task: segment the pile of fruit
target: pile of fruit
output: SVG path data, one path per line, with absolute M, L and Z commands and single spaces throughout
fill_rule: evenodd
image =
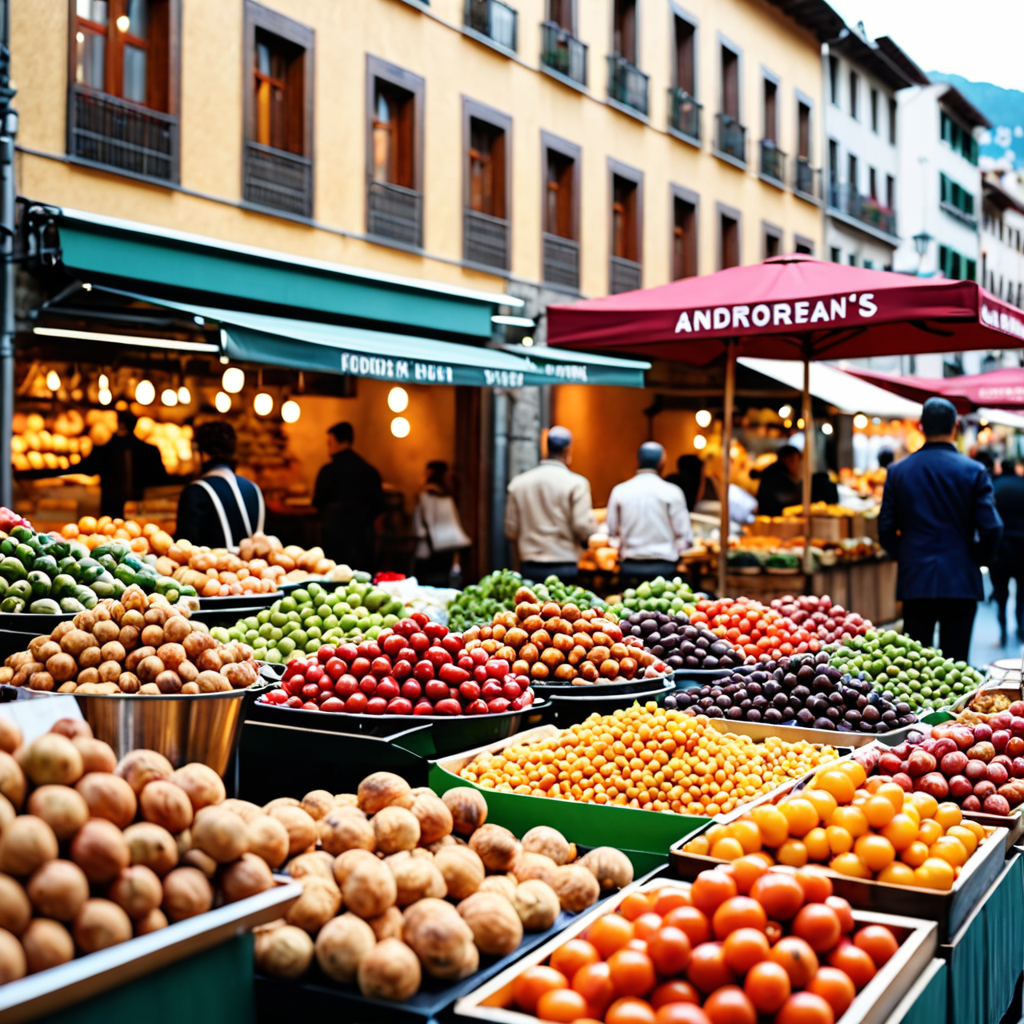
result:
M 125 590 L 120 600 L 102 600 L 93 609 L 80 612 L 71 620 L 60 621 L 50 634 L 33 638 L 27 650 L 10 655 L 0 670 L 0 682 L 39 691 L 86 694 L 201 694 L 245 688 L 258 682 L 258 667 L 249 648 L 239 643 L 221 644 L 200 623 L 190 622 L 186 609 L 171 605 L 161 595 L 147 595 L 134 585 Z
M 262 815 L 246 820 L 230 812 L 221 778 L 205 764 L 192 763 L 175 770 L 163 755 L 151 750 L 133 750 L 119 764 L 110 746 L 94 738 L 87 722 L 63 718 L 53 729 L 24 745 L 19 728 L 6 718 L 0 721 L 0 984 L 16 980 L 203 913 L 219 902 L 232 903 L 273 887 L 272 869 L 284 861 L 290 850 L 289 822 Z
M 751 672 L 739 672 L 698 689 L 685 690 L 666 698 L 665 705 L 709 716 L 771 724 L 793 724 L 804 727 L 842 732 L 882 733 L 915 723 L 919 720 L 906 702 L 894 703 L 869 681 L 845 676 L 829 664 L 829 654 L 823 651 L 815 655 L 797 655 L 767 664 Z
M 688 852 L 735 862 L 753 859 L 764 865 L 776 863 L 798 868 L 810 863 L 822 864 L 841 875 L 887 883 L 946 891 L 952 887 L 962 868 L 988 834 L 982 825 L 962 818 L 960 807 L 950 802 L 939 803 L 934 796 L 922 790 L 911 792 L 891 775 L 869 775 L 878 765 L 879 751 L 872 746 L 859 751 L 855 758 L 826 767 L 805 787 L 773 803 L 762 804 L 728 825 L 715 825 L 683 847 Z
M 847 637 L 862 636 L 873 627 L 872 623 L 858 614 L 833 604 L 829 596 L 799 596 L 788 595 L 771 601 L 770 607 L 778 611 L 796 625 L 814 629 L 818 637 L 826 643 L 841 641 Z
M 980 687 L 983 681 L 983 675 L 965 662 L 943 657 L 941 650 L 929 648 L 903 634 L 871 630 L 862 635 L 847 639 L 832 653 L 831 664 L 843 672 L 873 681 L 889 699 L 907 703 L 914 711 L 944 708 L 953 703 L 962 695 Z
M 780 656 L 810 652 L 815 653 L 824 645 L 816 630 L 805 625 L 797 625 L 776 609 L 768 608 L 749 597 L 734 598 L 700 599 L 690 617 L 691 624 L 704 626 L 717 636 L 727 641 L 752 661 L 770 661 Z
M 992 716 L 987 724 L 947 723 L 934 727 L 928 737 L 920 737 L 881 752 L 875 771 L 880 775 L 889 776 L 904 788 L 927 793 L 937 800 L 952 800 L 966 811 L 982 811 L 989 814 L 1006 815 L 1024 801 L 1024 702 L 1016 702 L 1011 709 Z
M 505 569 L 490 574 L 476 583 L 465 587 L 461 593 L 448 603 L 449 620 L 448 624 L 453 630 L 462 631 L 470 626 L 491 623 L 496 615 L 504 611 L 514 610 L 516 593 L 524 586 L 523 576 L 513 570 Z M 549 576 L 543 583 L 535 584 L 531 588 L 540 602 L 545 603 L 550 600 L 563 604 L 571 603 L 584 610 L 592 608 L 605 609 L 606 603 L 591 592 L 578 587 L 564 584 L 557 576 Z
M 65 471 L 76 465 L 93 450 L 94 444 L 105 444 L 110 438 L 109 420 L 104 410 L 89 410 L 84 419 L 76 409 L 69 409 L 54 416 L 44 418 L 40 413 L 14 413 L 12 419 L 11 465 L 15 471 L 39 470 L 43 469 Z M 46 387 L 44 374 L 39 394 L 45 395 L 47 407 L 52 407 L 53 393 Z M 116 414 L 111 410 L 110 415 L 113 419 L 113 429 L 116 429 Z
M 496 614 L 492 625 L 467 629 L 462 635 L 468 649 L 481 645 L 496 657 L 511 662 L 513 674 L 525 676 L 533 681 L 582 685 L 665 675 L 669 667 L 643 648 L 643 642 L 631 635 L 625 636 L 613 613 L 606 618 L 594 609 L 581 609 L 571 602 L 543 601 L 531 588 L 521 587 L 515 595 L 515 611 Z
M 315 656 L 289 661 L 279 687 L 260 697 L 259 702 L 320 711 L 378 715 L 481 715 L 523 710 L 535 699 L 529 676 L 512 674 L 508 661 L 488 652 L 479 640 L 471 649 L 462 635 L 450 632 L 446 626 L 431 622 L 421 612 L 380 631 L 375 639 L 321 646 Z
M 618 599 L 613 597 L 610 602 L 613 609 L 624 615 L 639 611 L 652 611 L 662 613 L 683 613 L 690 614 L 694 609 L 698 599 L 687 583 L 677 576 L 669 581 L 660 576 L 649 582 L 645 581 L 636 588 L 626 589 Z
M 833 747 L 802 742 L 790 743 L 773 737 L 761 742 L 716 730 L 707 719 L 660 708 L 653 701 L 604 716 L 594 715 L 551 738 L 510 746 L 496 753 L 480 753 L 460 771 L 461 777 L 485 789 L 709 817 L 726 812 L 794 778 L 798 778 L 838 757 Z
M 744 663 L 744 655 L 729 643 L 702 626 L 691 624 L 687 615 L 681 612 L 670 614 L 652 611 L 635 612 L 621 622 L 622 628 L 641 640 L 645 649 L 665 661 L 670 668 L 675 670 L 688 669 L 692 670 L 731 669 Z
M 511 1002 L 517 1010 L 548 1021 L 596 1020 L 609 1024 L 757 1024 L 758 1019 L 783 1024 L 833 1024 L 841 1018 L 858 994 L 899 949 L 900 942 L 890 928 L 876 924 L 858 926 L 847 901 L 833 895 L 830 878 L 807 868 L 794 876 L 749 865 L 742 871 L 719 868 L 702 872 L 688 888 L 678 883 L 632 892 L 623 898 L 616 911 L 597 918 L 586 931 L 557 948 L 546 964 L 528 967 L 512 981 Z
M 210 634 L 222 642 L 239 641 L 252 646 L 257 660 L 275 664 L 286 663 L 293 654 L 316 654 L 323 644 L 339 644 L 349 640 L 376 639 L 382 629 L 393 627 L 406 609 L 402 602 L 392 598 L 383 590 L 369 584 L 367 574 L 359 572 L 347 586 L 330 592 L 314 581 L 277 600 L 268 608 L 238 621 L 231 627 L 213 627 Z
M 171 535 L 154 523 L 141 522 L 133 519 L 113 518 L 107 515 L 101 517 L 83 516 L 75 523 L 68 523 L 61 528 L 60 533 L 64 539 L 77 541 L 91 551 L 114 540 L 128 541 L 131 550 L 141 555 L 150 554 L 165 555 L 174 542 Z
M 507 956 L 519 947 L 525 932 L 551 929 L 562 910 L 575 914 L 593 905 L 601 895 L 631 883 L 634 869 L 623 853 L 608 847 L 597 848 L 578 860 L 575 847 L 558 830 L 542 826 L 530 830 L 519 841 L 508 829 L 487 822 L 488 806 L 482 794 L 469 788 L 455 788 L 440 798 L 426 788 L 412 790 L 405 780 L 385 771 L 364 778 L 355 794 L 308 793 L 301 801 L 281 798 L 262 810 L 287 815 L 293 858 L 286 868 L 305 890 L 283 920 L 256 930 L 255 965 L 262 974 L 296 980 L 316 963 L 322 975 L 334 983 L 356 983 L 364 996 L 402 1002 L 416 994 L 425 978 L 451 983 L 477 972 L 482 958 Z M 262 814 L 256 806 L 233 800 L 244 816 Z

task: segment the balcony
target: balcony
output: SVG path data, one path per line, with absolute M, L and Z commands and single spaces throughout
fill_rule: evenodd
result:
M 465 26 L 490 39 L 498 45 L 513 52 L 517 50 L 517 11 L 501 0 L 466 0 L 465 11 Z
M 422 195 L 417 191 L 390 183 L 374 181 L 370 183 L 368 194 L 368 233 L 391 239 L 409 246 L 420 247 L 422 235 Z
M 669 90 L 671 117 L 671 127 L 677 132 L 693 140 L 699 141 L 701 137 L 701 117 L 702 105 L 690 94 L 685 90 L 678 87 L 674 87 Z
M 508 243 L 509 221 L 467 208 L 464 212 L 464 257 L 466 261 L 504 270 L 508 264 Z
M 610 256 L 610 294 L 616 294 L 641 289 L 641 264 L 631 260 L 614 256 Z
M 312 213 L 312 161 L 308 158 L 250 141 L 245 143 L 244 158 L 244 198 L 246 202 L 303 217 L 310 217 Z
M 543 278 L 545 283 L 575 290 L 579 288 L 579 242 L 573 239 L 547 233 L 542 234 L 543 245 Z
M 648 75 L 636 68 L 623 57 L 616 55 L 609 55 L 607 59 L 609 76 L 608 83 L 608 94 L 611 99 L 646 116 L 648 112 Z
M 760 144 L 760 174 L 781 186 L 785 184 L 785 166 L 786 154 L 781 151 L 773 140 L 763 139 Z
M 746 163 L 746 129 L 736 118 L 721 112 L 716 115 L 716 146 L 719 153 L 742 163 Z
M 978 222 L 975 216 L 961 209 L 953 203 L 947 200 L 940 200 L 940 209 L 961 222 L 973 230 L 977 231 Z
M 147 108 L 75 85 L 71 91 L 68 149 L 72 157 L 161 181 L 176 181 L 178 177 L 178 117 Z
M 794 191 L 799 194 L 817 199 L 821 197 L 821 185 L 820 170 L 812 167 L 807 157 L 798 157 L 795 166 Z
M 570 32 L 554 22 L 546 22 L 541 24 L 542 36 L 541 62 L 545 66 L 585 88 L 587 84 L 587 45 L 574 37 Z
M 829 208 L 837 211 L 888 236 L 896 236 L 896 215 L 894 211 L 884 206 L 875 198 L 861 195 L 847 184 L 832 183 L 829 187 L 828 204 Z

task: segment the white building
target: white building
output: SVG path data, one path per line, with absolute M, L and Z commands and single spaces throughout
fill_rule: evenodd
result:
M 900 129 L 896 93 L 907 86 L 930 84 L 925 74 L 889 40 L 870 41 L 861 22 L 856 29 L 845 29 L 839 39 L 823 47 L 826 106 L 825 256 L 835 262 L 876 269 L 892 269 L 894 255 L 903 229 L 897 214 L 902 195 L 898 143 Z
M 1024 309 L 1024 199 L 1019 190 L 1019 183 L 1015 175 L 988 171 L 983 178 L 982 222 L 981 231 L 981 268 L 980 283 L 999 298 Z

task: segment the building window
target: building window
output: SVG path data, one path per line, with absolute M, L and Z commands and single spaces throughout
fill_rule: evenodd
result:
M 178 28 L 180 0 L 74 0 L 70 44 L 73 69 L 68 116 L 68 151 L 70 156 L 147 177 L 170 181 L 178 180 L 178 124 L 177 111 L 180 52 Z
M 637 68 L 637 25 L 636 0 L 614 0 L 613 31 L 613 52 L 608 55 L 609 97 L 613 100 L 646 115 L 648 111 L 648 76 Z
M 873 260 L 868 259 L 864 259 L 862 265 L 864 269 L 873 269 Z
M 897 138 L 897 101 L 893 98 L 889 98 L 889 143 L 896 146 Z
M 740 265 L 741 261 L 741 250 L 740 227 L 741 217 L 739 211 L 731 208 L 724 207 L 720 204 L 718 209 L 719 217 L 719 269 L 725 269 Z
M 870 107 L 871 129 L 877 134 L 879 130 L 879 95 L 877 89 L 872 87 L 870 91 Z
M 614 0 L 613 27 L 613 49 L 615 54 L 635 66 L 637 62 L 636 57 L 636 0 Z
M 974 165 L 978 165 L 978 148 L 971 132 L 967 129 L 962 127 L 944 111 L 940 115 L 940 132 L 942 140 L 947 142 L 951 147 Z
M 575 0 L 547 0 L 547 20 L 542 26 L 542 62 L 547 67 L 583 86 L 587 85 L 587 45 L 575 37 Z
M 839 61 L 838 57 L 830 55 L 829 62 L 830 100 L 832 104 L 838 106 L 840 102 L 839 95 L 839 83 L 840 79 L 839 70 Z
M 763 85 L 764 89 L 763 110 L 763 139 L 775 143 L 777 139 L 777 97 L 778 89 L 776 83 L 765 77 Z
M 961 279 L 976 280 L 976 261 L 965 256 L 945 245 L 939 245 L 939 268 L 946 277 L 953 279 Z
M 728 46 L 722 45 L 720 49 L 721 70 L 720 93 L 720 111 L 717 117 L 718 127 L 716 143 L 718 151 L 740 161 L 746 160 L 745 133 L 746 129 L 740 122 L 740 54 Z
M 464 257 L 466 261 L 504 269 L 508 268 L 509 252 L 509 178 L 511 119 L 505 115 L 469 100 L 464 100 L 464 136 L 466 141 L 464 207 Z
M 672 279 L 675 280 L 698 275 L 697 224 L 697 196 L 684 189 L 672 187 L 673 216 L 672 251 Z
M 641 263 L 642 243 L 641 232 L 642 210 L 642 172 L 636 170 L 613 160 L 609 160 L 611 203 L 611 242 L 609 290 L 612 294 L 641 288 Z
M 859 119 L 859 76 L 856 71 L 851 70 L 849 74 L 849 85 L 850 95 L 849 99 L 850 105 L 850 116 L 855 120 Z
M 839 179 L 839 150 L 837 141 L 830 139 L 828 144 L 829 160 L 828 172 L 830 187 L 833 190 L 838 187 Z M 830 196 L 830 202 L 834 202 L 834 198 Z
M 830 258 L 831 262 L 836 263 L 841 263 L 841 250 L 837 247 L 830 247 Z
M 468 28 L 486 37 L 507 50 L 517 51 L 517 11 L 501 0 L 467 0 L 465 11 L 465 23 Z
M 247 55 L 246 129 L 243 168 L 243 197 L 247 203 L 308 218 L 312 213 L 312 134 L 313 30 L 250 0 L 245 5 Z
M 857 266 L 857 258 L 855 253 L 850 253 L 848 257 L 848 264 L 851 266 Z
M 674 19 L 674 86 L 671 92 L 671 124 L 674 129 L 693 139 L 699 139 L 701 135 L 700 115 L 701 105 L 696 99 L 696 27 L 686 19 L 676 15 Z
M 577 290 L 579 285 L 579 199 L 578 172 L 580 157 L 579 147 L 542 132 L 541 140 L 544 157 L 543 232 L 543 277 L 544 283 Z
M 940 203 L 943 209 L 955 216 L 972 224 L 976 223 L 974 215 L 974 195 L 944 174 L 940 172 Z M 1002 221 L 1000 221 L 1000 236 L 1002 227 Z
M 859 169 L 857 156 L 853 154 L 848 154 L 848 160 L 847 177 L 850 193 L 851 195 L 855 194 L 859 194 Z
M 794 186 L 797 192 L 807 195 L 819 196 L 820 182 L 816 181 L 819 173 L 812 167 L 811 158 L 811 110 L 808 104 L 798 100 L 797 109 L 797 155 Z
M 575 34 L 575 0 L 547 0 L 547 21 L 555 24 L 570 34 Z
M 422 78 L 371 56 L 367 57 L 367 149 L 368 233 L 416 247 L 422 246 L 422 167 L 424 82 Z
M 762 222 L 763 230 L 763 259 L 768 259 L 780 255 L 782 251 L 782 229 L 766 222 Z
M 814 252 L 813 242 L 798 235 L 795 238 L 795 252 L 798 254 L 804 254 L 813 256 Z
M 877 170 L 873 167 L 869 167 L 869 196 L 876 201 L 878 199 L 877 178 Z
M 895 200 L 895 178 L 891 175 L 886 175 L 886 205 L 889 210 L 894 210 L 896 205 Z

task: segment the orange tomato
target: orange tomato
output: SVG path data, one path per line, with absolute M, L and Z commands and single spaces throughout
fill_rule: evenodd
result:
M 890 783 L 884 783 L 876 790 L 876 795 L 883 796 L 892 803 L 896 814 L 901 811 L 905 802 L 906 794 L 902 787 L 897 783 L 888 782 Z
M 662 1005 L 656 1012 L 656 1024 L 711 1024 L 707 1015 L 699 1005 L 689 1002 L 675 1002 Z
M 692 951 L 686 974 L 689 981 L 705 995 L 724 985 L 733 983 L 735 979 L 725 960 L 722 942 L 705 942 L 695 947 Z
M 710 923 L 706 915 L 694 906 L 678 907 L 666 914 L 663 920 L 663 925 L 678 928 L 686 934 L 692 946 L 696 946 L 709 940 L 711 936 L 711 928 Z
M 643 914 L 649 912 L 652 908 L 647 894 L 638 892 L 632 892 L 624 898 L 618 908 L 618 914 L 630 921 L 634 921 Z
M 763 843 L 771 847 L 775 847 L 781 844 L 789 835 L 789 822 L 783 813 L 775 807 L 766 805 L 755 808 L 751 811 L 751 817 L 760 829 Z
M 788 839 L 776 850 L 776 856 L 778 863 L 792 867 L 802 867 L 807 863 L 809 857 L 807 847 L 800 839 Z
M 961 841 L 956 836 L 941 836 L 932 843 L 929 853 L 931 858 L 939 858 L 946 861 L 954 867 L 962 867 L 968 859 L 968 852 Z
M 604 1018 L 605 1024 L 656 1024 L 656 1018 L 653 1008 L 646 1001 L 632 997 L 624 997 L 617 1000 L 608 1007 Z
M 652 991 L 657 981 L 654 965 L 646 953 L 630 949 L 619 949 L 608 960 L 612 982 L 618 995 L 623 996 L 643 996 Z
M 908 799 L 918 812 L 922 820 L 934 818 L 939 806 L 936 798 L 925 792 L 921 791 L 916 791 L 909 795 Z
M 835 947 L 842 933 L 840 920 L 836 912 L 824 903 L 814 903 L 803 906 L 794 919 L 792 926 L 793 934 L 805 940 L 816 953 L 823 953 Z
M 688 893 L 681 890 L 667 888 L 654 892 L 654 898 L 653 911 L 661 916 L 678 907 L 691 906 L 692 904 Z
M 683 972 L 688 964 L 692 950 L 692 945 L 686 933 L 677 927 L 664 926 L 648 939 L 648 954 L 658 973 L 663 976 L 671 976 Z
M 844 828 L 834 825 L 829 825 L 825 830 L 828 843 L 831 853 L 837 855 L 847 853 L 852 849 L 854 840 L 852 835 Z
M 920 867 L 929 856 L 928 846 L 924 843 L 916 840 L 900 852 L 900 861 L 912 868 Z
M 737 859 L 731 863 L 731 874 L 737 886 L 738 892 L 742 895 L 748 895 L 755 881 L 768 870 L 760 854 L 751 854 Z
M 587 939 L 598 951 L 603 958 L 608 958 L 617 950 L 625 946 L 628 941 L 633 938 L 633 923 L 618 914 L 611 913 L 598 918 L 590 928 L 587 934 Z
M 882 828 L 890 822 L 897 812 L 893 804 L 885 795 L 877 794 L 865 801 L 862 808 L 870 826 L 874 828 Z
M 915 886 L 943 890 L 951 889 L 956 876 L 954 867 L 947 861 L 941 858 L 929 856 L 921 866 L 915 869 Z
M 789 835 L 796 838 L 801 838 L 818 825 L 819 819 L 818 811 L 813 803 L 800 797 L 784 800 L 778 807 L 781 812 L 787 820 Z
M 727 836 L 717 840 L 711 847 L 710 854 L 714 858 L 727 861 L 732 861 L 744 855 L 745 852 L 740 842 L 736 839 Z
M 854 785 L 858 788 L 864 785 L 867 777 L 866 769 L 856 760 L 848 760 L 838 764 L 836 770 L 843 772 L 853 781 Z
M 942 837 L 944 831 L 941 825 L 936 821 L 932 819 L 923 819 L 919 828 L 919 840 L 929 847 Z
M 853 779 L 846 773 L 837 769 L 828 769 L 818 774 L 813 787 L 824 790 L 834 797 L 839 805 L 847 805 L 852 801 L 857 787 Z
M 784 936 L 773 946 L 769 955 L 771 960 L 781 965 L 786 971 L 794 988 L 803 988 L 818 970 L 819 962 L 815 952 L 805 940 L 797 936 Z
M 662 1006 L 673 1003 L 685 1002 L 700 1005 L 700 996 L 696 989 L 689 983 L 680 979 L 674 979 L 665 982 L 656 987 L 650 998 L 651 1005 L 657 1010 Z
M 774 921 L 788 921 L 793 917 L 804 903 L 804 890 L 799 881 L 793 876 L 777 871 L 769 871 L 756 881 L 751 890 L 751 896 L 761 903 L 767 916 Z
M 739 976 L 743 976 L 754 964 L 766 960 L 770 951 L 770 945 L 764 932 L 756 928 L 744 927 L 731 932 L 724 940 L 723 949 L 726 962 L 732 971 Z
M 900 861 L 894 861 L 878 873 L 876 880 L 888 884 L 907 886 L 914 886 L 914 870 L 907 864 Z
M 848 901 L 844 898 L 832 895 L 826 898 L 825 904 L 829 907 L 836 913 L 839 919 L 842 933 L 847 934 L 853 931 L 855 924 L 852 913 L 852 908 Z
M 513 998 L 518 1007 L 526 1013 L 535 1014 L 539 999 L 547 992 L 568 987 L 568 981 L 560 972 L 549 966 L 537 965 L 526 969 L 513 981 Z
M 828 897 L 833 894 L 833 886 L 831 880 L 822 867 L 808 866 L 797 871 L 795 877 L 803 889 L 805 901 L 809 903 L 824 903 Z
M 871 871 L 855 853 L 842 853 L 832 859 L 830 866 L 833 870 L 840 874 L 863 879 L 869 879 L 873 877 Z
M 895 858 L 895 850 L 891 842 L 883 836 L 872 834 L 867 834 L 859 837 L 856 841 L 854 847 L 854 852 L 872 872 L 880 871 L 892 863 Z
M 762 848 L 762 836 L 759 828 L 754 821 L 740 820 L 731 825 L 732 838 L 740 843 L 744 854 L 756 852 Z
M 813 829 L 802 839 L 809 861 L 819 863 L 827 862 L 831 853 L 828 840 L 827 830 L 820 826 Z
M 970 857 L 977 848 L 978 840 L 973 831 L 960 824 L 956 824 L 947 829 L 946 836 L 951 838 L 955 838 L 961 842 Z
M 827 824 L 830 820 L 832 812 L 837 808 L 837 801 L 832 794 L 823 789 L 809 788 L 802 793 L 802 797 L 812 803 L 818 813 L 820 822 Z
M 839 969 L 848 975 L 858 990 L 866 986 L 874 976 L 877 970 L 874 962 L 867 952 L 847 940 L 843 940 L 827 957 L 828 965 Z
M 539 1019 L 564 1024 L 569 1024 L 590 1012 L 582 995 L 571 989 L 553 989 L 543 993 L 538 1000 L 536 1010 L 536 1015 Z
M 869 827 L 868 822 L 863 810 L 859 807 L 853 806 L 839 806 L 833 814 L 831 820 L 831 825 L 845 829 L 852 836 L 856 838 L 866 833 Z
M 734 896 L 721 904 L 715 911 L 712 923 L 713 931 L 716 939 L 723 940 L 731 933 L 742 928 L 752 928 L 763 932 L 767 921 L 765 907 L 756 899 L 749 896 Z
M 699 874 L 692 884 L 691 889 L 691 898 L 694 906 L 708 916 L 713 915 L 718 907 L 727 900 L 736 896 L 738 891 L 734 880 L 726 872 L 715 870 L 705 870 Z
M 704 1003 L 703 1009 L 712 1024 L 757 1024 L 757 1010 L 742 988 L 736 985 L 727 985 L 713 992 Z
M 639 939 L 646 941 L 657 931 L 662 927 L 663 923 L 662 917 L 651 910 L 637 918 L 633 921 L 634 931 L 634 936 Z
M 600 1018 L 615 996 L 615 992 L 608 963 L 601 961 L 581 967 L 572 979 L 572 988 L 584 997 L 592 1015 Z
M 840 1018 L 856 997 L 856 988 L 851 978 L 840 969 L 830 966 L 820 967 L 807 986 L 808 991 L 820 996 L 829 1004 L 837 1020 Z
M 792 988 L 789 974 L 781 965 L 771 960 L 756 964 L 748 973 L 744 983 L 744 990 L 758 1012 L 766 1016 L 774 1014 L 790 996 Z
M 589 964 L 595 963 L 601 958 L 598 951 L 588 940 L 577 938 L 572 938 L 552 953 L 549 965 L 571 980 L 579 969 Z
M 789 998 L 776 1015 L 775 1024 L 835 1024 L 835 1015 L 830 1005 L 820 996 L 811 992 L 796 992 Z
M 854 945 L 868 953 L 877 967 L 882 967 L 899 948 L 899 944 L 889 929 L 881 925 L 867 925 L 854 934 L 853 939 Z

